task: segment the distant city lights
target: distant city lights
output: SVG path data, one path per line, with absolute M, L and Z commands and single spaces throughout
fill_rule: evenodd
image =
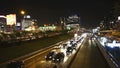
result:
M 56 26 L 45 26 L 43 27 L 39 27 L 39 30 L 42 31 L 47 31 L 52 30 L 50 31 L 56 30 Z
M 23 17 L 28 19 L 32 17 L 29 15 L 26 15 Z
M 120 16 L 118 16 L 118 20 L 120 20 Z

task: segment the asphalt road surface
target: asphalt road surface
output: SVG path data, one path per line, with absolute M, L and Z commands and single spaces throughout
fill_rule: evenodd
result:
M 86 42 L 84 42 L 86 43 L 82 45 L 80 49 L 76 55 L 74 60 L 73 60 L 69 66 L 69 68 L 110 68 L 107 62 L 100 51 L 99 50 L 99 49 L 93 39 L 87 38 Z

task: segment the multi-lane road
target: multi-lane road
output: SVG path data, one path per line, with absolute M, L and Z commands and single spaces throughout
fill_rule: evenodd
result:
M 49 48 L 45 49 L 42 51 L 32 56 L 25 58 L 24 58 L 20 60 L 24 61 L 24 68 L 52 68 L 56 65 L 58 66 L 56 67 L 63 68 L 69 67 L 68 66 L 71 61 L 72 58 L 73 60 L 74 56 L 79 49 L 82 44 L 83 41 L 84 43 L 85 37 L 83 39 L 81 36 L 81 41 L 79 37 L 79 41 L 80 40 L 78 43 L 77 44 L 76 50 L 73 50 L 72 54 L 68 55 L 66 55 L 66 48 L 60 47 L 60 44 L 62 47 L 64 43 L 69 44 L 69 40 L 65 41 L 61 42 L 63 43 L 56 44 L 56 45 L 52 47 L 47 47 Z M 45 56 L 51 51 L 54 50 L 55 51 L 56 50 L 58 52 L 63 52 L 65 55 L 63 62 L 59 63 L 60 64 L 56 63 L 55 63 L 51 61 L 46 61 Z
M 72 61 L 69 67 L 72 68 L 110 68 L 108 64 L 102 54 L 97 46 L 96 42 L 92 39 L 88 38 L 87 38 L 85 42 L 85 44 L 83 44 L 76 55 L 74 61 L 73 59 L 73 63 Z
M 80 37 L 79 40 L 80 40 L 77 45 L 77 49 L 75 50 L 73 50 L 72 54 L 68 55 L 65 54 L 66 53 L 66 49 L 61 47 L 59 47 L 61 48 L 57 47 L 61 44 L 65 43 L 66 41 L 63 42 L 59 44 L 57 44 L 57 46 L 49 47 L 46 49 L 45 49 L 42 51 L 29 57 L 21 59 L 20 60 L 24 61 L 24 68 L 53 68 L 56 64 L 57 68 L 110 68 L 108 64 L 100 51 L 98 47 L 96 42 L 94 40 L 96 39 L 90 38 L 86 33 L 86 35 L 82 35 L 85 37 Z M 62 62 L 58 64 L 59 63 L 54 63 L 51 61 L 46 61 L 45 56 L 48 55 L 46 54 L 52 50 L 60 51 L 64 52 L 65 55 L 63 62 Z

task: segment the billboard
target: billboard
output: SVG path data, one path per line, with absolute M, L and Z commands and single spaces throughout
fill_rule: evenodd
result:
M 11 25 L 11 26 L 16 24 L 16 14 L 10 14 L 6 16 L 7 21 L 7 25 Z

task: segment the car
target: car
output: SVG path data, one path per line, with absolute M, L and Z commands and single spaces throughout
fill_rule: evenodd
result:
M 67 45 L 69 44 L 65 43 L 63 44 L 63 48 L 67 48 Z
M 6 68 L 23 68 L 24 64 L 24 62 L 22 61 L 12 61 L 8 63 Z
M 73 51 L 73 47 L 67 47 L 66 54 L 68 55 L 72 53 Z
M 77 44 L 75 42 L 74 45 L 73 43 L 71 47 L 76 50 Z
M 65 56 L 63 52 L 61 52 L 57 53 L 53 58 L 52 61 L 55 63 L 59 63 L 63 61 Z
M 54 51 L 52 51 L 48 53 L 45 57 L 46 60 L 49 61 L 47 60 L 52 60 L 52 58 L 58 53 Z
M 74 41 L 72 40 L 70 40 L 70 45 L 72 45 Z

